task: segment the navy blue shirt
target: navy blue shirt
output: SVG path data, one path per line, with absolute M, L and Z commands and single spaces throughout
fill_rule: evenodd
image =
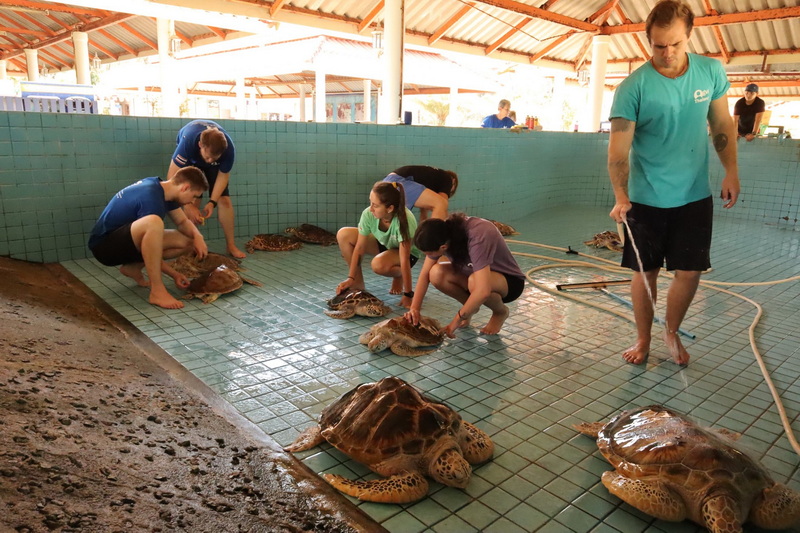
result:
M 172 156 L 172 160 L 178 167 L 195 166 L 204 171 L 217 166 L 220 173 L 228 173 L 232 170 L 235 154 L 235 149 L 232 140 L 222 127 L 210 120 L 194 120 L 185 125 L 178 133 L 176 141 L 177 146 Z M 218 129 L 224 134 L 227 141 L 227 147 L 218 160 L 212 163 L 207 163 L 201 156 L 199 144 L 201 134 L 209 127 L 213 127 Z
M 92 229 L 88 243 L 88 247 L 92 249 L 98 244 L 109 234 L 119 228 L 146 216 L 154 214 L 163 219 L 168 212 L 182 207 L 179 203 L 165 200 L 164 193 L 160 178 L 156 177 L 148 177 L 126 187 L 114 195 L 100 216 Z

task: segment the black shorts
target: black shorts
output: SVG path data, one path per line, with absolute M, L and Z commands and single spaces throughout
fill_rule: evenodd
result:
M 508 287 L 508 293 L 502 300 L 503 303 L 510 303 L 517 299 L 523 292 L 525 285 L 525 279 L 507 274 L 502 274 L 506 279 Z
M 219 166 L 209 166 L 207 167 L 198 167 L 202 170 L 205 175 L 209 185 L 209 197 L 213 190 L 219 171 Z M 230 196 L 229 190 L 229 186 L 227 186 L 222 193 L 221 196 Z
M 643 267 L 646 272 L 663 267 L 666 260 L 666 270 L 703 271 L 710 268 L 710 249 L 712 230 L 713 200 L 709 197 L 680 207 L 670 208 L 660 208 L 634 203 L 627 214 L 627 218 L 634 241 L 640 253 Z M 636 271 L 640 270 L 630 237 L 626 228 L 624 251 L 621 265 Z
M 418 260 L 418 258 L 412 255 L 410 255 L 410 267 L 414 267 Z M 388 250 L 382 243 L 378 242 L 377 242 L 379 250 L 379 254 Z
M 136 247 L 131 234 L 131 224 L 128 224 L 115 230 L 109 234 L 98 244 L 91 250 L 95 258 L 102 264 L 106 266 L 115 266 L 136 263 L 143 263 L 143 259 L 141 253 Z

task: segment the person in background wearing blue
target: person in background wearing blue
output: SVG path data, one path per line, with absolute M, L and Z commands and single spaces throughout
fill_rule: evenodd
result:
M 361 263 L 363 256 L 367 254 L 374 256 L 370 265 L 376 274 L 392 278 L 391 294 L 402 294 L 400 305 L 408 308 L 414 296 L 411 269 L 422 254 L 411 242 L 417 227 L 416 220 L 410 210 L 405 207 L 405 197 L 402 183 L 377 182 L 373 187 L 369 196 L 370 205 L 362 211 L 358 227 L 343 227 L 337 233 L 337 241 L 343 258 L 349 267 L 348 278 L 337 286 L 336 293 L 341 294 L 352 289 L 365 290 L 365 285 Z
M 738 137 L 744 137 L 747 142 L 751 142 L 758 134 L 764 112 L 766 108 L 764 100 L 758 97 L 759 86 L 754 83 L 750 83 L 745 87 L 744 97 L 738 100 L 735 104 L 733 114 L 733 120 L 738 132 Z
M 641 268 L 630 236 L 626 234 L 622 265 L 634 271 L 631 292 L 637 335 L 636 343 L 621 354 L 626 362 L 643 365 L 649 354 L 654 311 L 647 286 L 655 301 L 658 275 L 666 259 L 666 270 L 675 271 L 666 299 L 666 326 L 663 338 L 673 360 L 680 365 L 688 364 L 690 356 L 678 337 L 678 331 L 696 292 L 702 272 L 710 267 L 713 203 L 709 180 L 709 130 L 713 145 L 725 171 L 720 194 L 725 209 L 733 207 L 739 196 L 736 133 L 728 108 L 726 95 L 730 85 L 723 67 L 718 60 L 687 52 L 694 18 L 691 8 L 679 0 L 662 0 L 655 5 L 646 19 L 645 30 L 652 49 L 652 58 L 626 78 L 616 90 L 610 114 L 611 124 L 608 152 L 608 169 L 615 199 L 610 215 L 618 223 L 627 222 L 641 257 Z
M 176 140 L 177 146 L 173 154 L 167 175 L 168 179 L 181 168 L 191 165 L 199 168 L 205 173 L 210 188 L 209 199 L 201 212 L 199 200 L 184 208 L 189 219 L 196 224 L 202 224 L 212 216 L 215 208 L 219 208 L 218 217 L 225 237 L 227 253 L 236 258 L 243 258 L 247 255 L 236 246 L 234 238 L 234 211 L 228 187 L 235 156 L 235 148 L 230 136 L 215 122 L 208 120 L 194 120 L 185 125 L 179 132 Z
M 118 266 L 121 273 L 137 282 L 141 286 L 150 288 L 149 303 L 168 309 L 181 309 L 184 305 L 167 291 L 162 279 L 162 272 L 172 277 L 179 288 L 186 289 L 190 281 L 183 275 L 174 270 L 164 259 L 172 259 L 192 251 L 201 259 L 207 255 L 207 246 L 196 226 L 188 219 L 181 208 L 199 198 L 209 187 L 203 172 L 194 167 L 185 167 L 176 172 L 168 181 L 162 181 L 157 177 L 145 178 L 119 191 L 110 201 L 98 219 L 90 234 L 88 246 L 95 258 L 102 264 L 108 266 Z M 178 229 L 164 229 L 164 218 L 168 214 Z M 143 267 L 147 275 L 145 279 Z
M 407 165 L 394 170 L 382 181 L 402 183 L 404 188 L 406 203 L 409 208 L 416 207 L 420 209 L 420 221 L 427 219 L 429 215 L 435 218 L 446 218 L 450 198 L 455 194 L 458 186 L 458 177 L 455 172 L 425 165 Z
M 516 124 L 508 115 L 509 114 L 511 105 L 508 99 L 501 99 L 498 105 L 498 110 L 497 114 L 490 115 L 484 118 L 481 124 L 481 127 L 486 128 L 510 128 Z

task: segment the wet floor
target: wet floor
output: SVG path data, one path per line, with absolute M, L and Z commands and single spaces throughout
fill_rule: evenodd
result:
M 148 336 L 280 444 L 287 445 L 336 397 L 363 382 L 396 375 L 451 405 L 466 419 L 490 434 L 496 446 L 494 460 L 476 468 L 469 487 L 463 491 L 433 483 L 428 497 L 413 504 L 391 505 L 357 502 L 360 508 L 392 532 L 467 531 L 683 532 L 701 530 L 691 524 L 657 521 L 611 496 L 598 479 L 608 467 L 591 439 L 575 432 L 573 423 L 605 419 L 625 408 L 658 403 L 691 415 L 700 422 L 743 433 L 741 441 L 781 481 L 800 491 L 797 454 L 792 450 L 749 343 L 748 330 L 756 314 L 754 306 L 735 295 L 745 295 L 765 307 L 754 335 L 792 422 L 800 411 L 799 364 L 800 283 L 757 284 L 800 275 L 800 232 L 776 226 L 716 217 L 711 271 L 703 279 L 755 284 L 730 287 L 731 295 L 706 285 L 700 288 L 682 328 L 695 337 L 682 339 L 693 359 L 686 369 L 673 363 L 661 341 L 655 340 L 646 366 L 624 364 L 619 354 L 633 342 L 633 323 L 608 310 L 630 317 L 627 287 L 567 291 L 605 310 L 541 289 L 567 283 L 625 278 L 627 273 L 614 271 L 610 264 L 564 252 L 567 247 L 616 263 L 619 254 L 587 247 L 582 242 L 614 226 L 603 208 L 563 207 L 539 212 L 523 220 L 508 220 L 522 233 L 512 239 L 550 245 L 558 249 L 511 243 L 512 251 L 547 257 L 516 256 L 524 271 L 569 260 L 587 262 L 534 270 L 523 296 L 515 302 L 501 335 L 488 337 L 477 334 L 490 315 L 485 309 L 474 317 L 472 326 L 431 354 L 409 359 L 388 353 L 371 354 L 357 338 L 379 319 L 358 317 L 341 321 L 324 316 L 325 302 L 348 272 L 336 248 L 307 245 L 295 252 L 256 252 L 245 259 L 246 275 L 263 283 L 263 287 L 247 286 L 208 305 L 192 299 L 182 311 L 165 311 L 147 304 L 145 291 L 120 274 L 89 259 L 64 263 L 66 267 Z M 369 479 L 375 475 L 328 445 L 297 454 L 313 471 Z M 431 287 L 422 312 L 447 323 L 458 309 L 452 301 Z M 388 295 L 389 281 L 369 274 L 366 289 L 384 298 L 399 316 L 398 297 Z M 658 285 L 663 293 L 669 280 L 665 277 Z M 210 249 L 223 251 L 218 241 Z

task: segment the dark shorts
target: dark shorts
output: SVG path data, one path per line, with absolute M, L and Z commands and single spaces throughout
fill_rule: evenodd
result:
M 219 171 L 219 166 L 211 166 L 209 167 L 198 167 L 202 170 L 205 175 L 209 185 L 209 190 L 208 188 L 209 197 L 213 190 Z M 222 193 L 221 196 L 230 196 L 229 190 L 229 186 L 227 186 Z
M 418 260 L 418 258 L 412 255 L 410 255 L 410 267 L 414 267 Z M 379 242 L 377 242 L 379 250 L 379 254 L 388 250 L 384 245 Z
M 654 270 L 663 267 L 666 260 L 666 270 L 704 271 L 710 268 L 710 249 L 712 229 L 713 200 L 708 198 L 673 208 L 660 208 L 634 203 L 626 216 L 645 271 Z M 627 228 L 621 265 L 636 271 L 640 270 Z
M 131 224 L 128 224 L 115 230 L 109 234 L 98 244 L 91 250 L 95 258 L 102 264 L 106 266 L 115 266 L 134 263 L 142 263 L 143 259 L 141 253 L 136 247 L 131 234 Z
M 517 299 L 523 292 L 525 285 L 525 279 L 507 274 L 502 274 L 506 279 L 508 287 L 508 293 L 502 300 L 503 303 L 510 303 Z

